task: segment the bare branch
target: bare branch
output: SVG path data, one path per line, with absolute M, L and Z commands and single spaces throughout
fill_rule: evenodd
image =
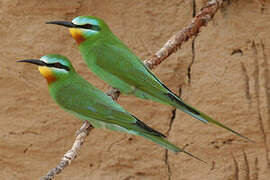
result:
M 200 28 L 207 25 L 208 22 L 213 18 L 215 14 L 222 4 L 224 0 L 212 0 L 204 7 L 201 10 L 192 20 L 190 24 L 182 30 L 178 32 L 168 40 L 165 44 L 160 50 L 155 53 L 155 55 L 148 59 L 144 61 L 145 65 L 152 69 L 156 66 L 160 64 L 162 62 L 169 56 L 177 51 L 185 41 L 189 40 L 192 37 L 196 35 L 200 32 Z
M 42 180 L 50 180 L 54 178 L 57 174 L 61 173 L 61 172 L 66 166 L 70 165 L 71 161 L 75 159 L 76 158 L 78 154 L 80 149 L 89 133 L 93 128 L 93 126 L 87 121 L 85 121 L 81 127 L 77 132 L 76 134 L 77 134 L 75 141 L 73 144 L 72 148 L 68 151 L 66 153 L 62 158 L 57 167 L 50 170 L 47 174 L 47 175 L 39 179 Z
M 211 21 L 215 14 L 221 6 L 225 0 L 210 0 L 206 6 L 202 8 L 198 14 L 194 17 L 189 25 L 182 30 L 178 32 L 167 41 L 162 48 L 158 51 L 150 58 L 145 60 L 144 63 L 148 68 L 152 69 L 161 63 L 168 57 L 179 49 L 183 43 L 199 33 L 201 27 L 206 26 L 209 21 Z M 77 136 L 73 145 L 71 149 L 65 154 L 60 162 L 57 167 L 49 171 L 46 176 L 39 180 L 50 180 L 54 178 L 58 174 L 75 159 L 79 152 L 79 151 L 87 136 L 93 127 L 88 121 L 85 121 L 81 128 L 77 133 Z M 106 94 L 116 101 L 120 95 L 120 91 L 115 88 L 111 88 Z
M 108 90 L 106 94 L 111 97 L 115 102 L 117 99 L 120 95 L 120 91 L 118 89 L 114 88 L 110 88 L 109 92 Z

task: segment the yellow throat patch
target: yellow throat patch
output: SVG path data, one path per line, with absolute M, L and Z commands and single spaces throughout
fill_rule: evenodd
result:
M 56 81 L 56 78 L 50 68 L 43 66 L 39 66 L 38 68 L 42 76 L 43 75 L 46 79 L 48 84 L 52 83 L 52 82 Z
M 70 33 L 72 36 L 76 41 L 78 45 L 82 42 L 86 40 L 82 35 L 81 30 L 76 28 L 69 28 Z

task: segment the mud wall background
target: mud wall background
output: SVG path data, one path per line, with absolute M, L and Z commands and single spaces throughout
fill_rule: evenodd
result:
M 169 140 L 209 162 L 208 166 L 183 154 L 166 153 L 165 150 L 142 138 L 131 135 L 97 129 L 93 130 L 76 160 L 55 179 L 61 180 L 68 179 L 139 180 L 170 179 L 195 180 L 199 179 L 220 180 L 267 180 L 270 176 L 269 150 L 270 146 L 270 45 L 270 13 L 268 0 L 262 13 L 258 1 L 248 0 L 235 0 L 223 7 L 216 15 L 214 19 L 196 38 L 193 47 L 191 40 L 184 44 L 178 52 L 170 57 L 153 71 L 166 85 L 177 93 L 180 91 L 181 97 L 190 104 L 243 134 L 255 140 L 257 143 L 249 143 L 224 130 L 213 125 L 205 125 L 172 107 L 131 97 L 121 96 L 118 102 L 126 109 L 156 129 L 168 135 Z M 52 20 L 70 20 L 79 15 L 93 15 L 103 18 L 109 25 L 114 33 L 121 39 L 142 59 L 146 59 L 156 52 L 173 34 L 181 29 L 191 21 L 193 10 L 193 1 L 187 0 L 156 1 L 94 0 L 73 0 L 69 1 L 51 0 L 44 1 L 34 0 L 0 0 L 0 7 L 0 85 L 0 179 L 38 179 L 54 167 L 73 142 L 75 132 L 82 125 L 80 121 L 58 107 L 49 96 L 46 82 L 34 66 L 14 63 L 18 60 L 28 58 L 38 58 L 49 53 L 60 53 L 70 58 L 77 71 L 93 84 L 105 91 L 109 87 L 90 72 L 83 61 L 74 41 L 66 29 L 43 23 Z M 206 1 L 195 0 L 197 12 Z

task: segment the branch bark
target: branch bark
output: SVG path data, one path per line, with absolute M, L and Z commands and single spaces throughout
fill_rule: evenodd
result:
M 208 22 L 212 20 L 215 14 L 222 5 L 225 0 L 210 0 L 206 6 L 202 8 L 198 14 L 192 19 L 191 23 L 173 36 L 165 43 L 163 47 L 159 50 L 151 57 L 145 60 L 144 63 L 149 69 L 152 69 L 163 62 L 164 60 L 179 49 L 183 43 L 187 41 L 191 38 L 196 35 L 200 32 L 201 27 L 206 26 Z M 59 163 L 56 168 L 51 169 L 48 174 L 39 180 L 50 180 L 54 178 L 58 174 L 76 158 L 86 138 L 90 132 L 94 127 L 87 121 L 85 121 L 80 129 L 76 133 L 77 135 L 74 143 L 71 149 L 64 155 L 62 159 Z M 120 91 L 115 88 L 111 88 L 106 94 L 116 101 L 120 95 Z
M 72 148 L 68 151 L 66 153 L 62 158 L 57 167 L 50 170 L 44 177 L 40 178 L 40 180 L 50 180 L 54 178 L 57 174 L 61 173 L 61 172 L 66 166 L 70 165 L 71 161 L 76 158 L 78 154 L 81 147 L 85 141 L 86 138 L 90 132 L 93 128 L 93 126 L 87 121 L 85 121 L 81 127 L 76 133 L 77 135 L 74 143 L 73 144 Z

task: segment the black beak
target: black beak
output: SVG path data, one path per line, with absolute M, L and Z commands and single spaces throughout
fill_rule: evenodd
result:
M 49 21 L 51 22 L 46 22 L 46 24 L 54 24 L 66 27 L 72 28 L 76 28 L 77 26 L 71 22 L 65 21 Z
M 44 62 L 40 60 L 32 59 L 27 59 L 23 60 L 20 60 L 16 62 L 24 62 L 34 64 L 40 66 L 44 66 L 48 65 Z

